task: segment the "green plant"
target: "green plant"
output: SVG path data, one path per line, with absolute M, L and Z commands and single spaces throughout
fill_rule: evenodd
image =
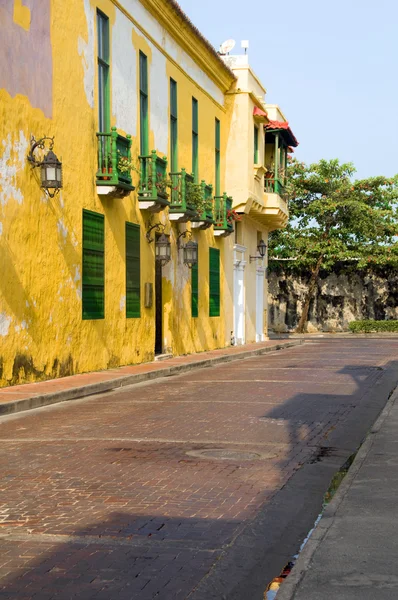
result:
M 361 321 L 353 321 L 349 323 L 349 330 L 353 333 L 362 333 L 385 332 L 398 332 L 398 320 L 387 320 L 383 321 L 369 320 L 365 320 Z
M 130 173 L 132 170 L 138 173 L 139 173 L 139 170 L 134 165 L 132 160 L 128 158 L 128 157 L 121 154 L 120 149 L 116 152 L 118 153 L 117 160 L 117 168 L 120 173 Z
M 212 206 L 211 199 L 207 199 L 205 198 L 203 189 L 201 184 L 197 184 L 192 182 L 186 182 L 186 195 L 187 203 L 195 209 L 199 215 L 203 214 L 205 212 L 211 211 Z

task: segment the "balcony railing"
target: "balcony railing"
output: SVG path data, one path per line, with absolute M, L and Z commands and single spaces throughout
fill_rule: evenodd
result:
M 267 178 L 265 177 L 264 181 L 264 185 L 265 185 L 264 189 L 266 193 L 275 193 L 282 197 L 283 197 L 285 189 L 283 184 L 282 184 L 281 180 L 273 178 Z
M 131 146 L 132 142 L 130 134 L 125 137 L 117 133 L 116 127 L 112 127 L 110 133 L 102 132 L 97 132 L 98 150 L 98 169 L 96 175 L 96 182 L 97 186 L 114 186 L 128 192 L 134 190 L 132 183 L 130 164 L 131 166 Z
M 195 213 L 195 209 L 194 205 L 190 203 L 189 191 L 190 185 L 194 183 L 194 176 L 186 172 L 186 170 L 182 168 L 180 172 L 170 173 L 171 187 L 170 210 L 170 214 L 183 213 L 189 216 L 193 216 Z
M 230 215 L 232 210 L 232 198 L 228 197 L 226 193 L 224 193 L 223 196 L 216 196 L 214 199 L 214 230 L 217 231 L 223 230 L 227 235 L 233 232 L 233 220 Z
M 167 157 L 158 157 L 156 150 L 152 150 L 151 155 L 143 155 L 139 156 L 140 166 L 140 182 L 138 190 L 138 197 L 140 201 L 144 201 L 155 202 L 164 206 L 169 205 L 169 194 L 168 190 L 170 183 L 167 176 Z

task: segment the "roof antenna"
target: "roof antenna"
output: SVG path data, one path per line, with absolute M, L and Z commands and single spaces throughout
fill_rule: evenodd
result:
M 241 47 L 245 50 L 245 54 L 247 54 L 247 51 L 249 47 L 249 41 L 247 40 L 242 40 L 241 43 Z

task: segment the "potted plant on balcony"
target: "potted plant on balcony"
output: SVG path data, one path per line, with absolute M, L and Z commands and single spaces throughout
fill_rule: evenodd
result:
M 242 219 L 241 215 L 236 212 L 236 211 L 232 209 L 227 211 L 227 222 L 231 225 L 232 225 L 234 221 L 241 221 Z
M 202 186 L 199 184 L 191 182 L 186 182 L 186 192 L 187 204 L 196 210 L 196 211 L 200 216 L 204 212 L 205 208 L 205 202 L 203 194 Z

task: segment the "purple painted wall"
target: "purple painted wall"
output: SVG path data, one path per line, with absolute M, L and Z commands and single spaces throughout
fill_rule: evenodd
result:
M 30 9 L 31 13 L 30 31 L 27 31 L 14 22 L 13 18 L 14 6 L 14 0 L 0 0 L 0 88 L 5 88 L 12 97 L 18 94 L 27 96 L 32 106 L 41 109 L 47 118 L 52 116 L 52 51 L 50 35 L 50 28 L 51 0 L 23 0 L 23 5 Z

